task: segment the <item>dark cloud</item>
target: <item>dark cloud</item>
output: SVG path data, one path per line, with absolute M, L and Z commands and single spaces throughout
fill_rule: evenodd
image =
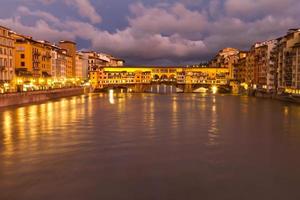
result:
M 119 10 L 114 10 L 115 0 L 92 1 L 88 0 L 53 0 L 49 1 L 39 0 L 21 0 L 14 14 L 10 16 L 0 16 L 0 24 L 5 25 L 26 34 L 30 34 L 39 39 L 45 39 L 53 41 L 61 39 L 76 39 L 79 43 L 83 41 L 95 50 L 110 53 L 126 59 L 131 63 L 152 64 L 171 64 L 196 63 L 202 60 L 207 60 L 221 48 L 232 47 L 243 49 L 249 48 L 252 43 L 277 37 L 284 33 L 290 28 L 300 26 L 300 17 L 298 13 L 300 6 L 299 0 L 288 0 L 284 1 L 278 0 L 191 0 L 160 0 L 150 0 L 137 3 L 132 0 L 126 0 L 128 8 L 124 9 L 122 15 Z M 120 23 L 112 24 L 106 22 L 111 21 L 117 21 L 120 17 Z M 64 15 L 55 10 L 59 7 L 59 11 L 64 10 Z M 27 23 L 33 18 L 35 19 L 34 23 Z M 50 9 L 45 10 L 45 5 Z M 114 11 L 119 13 L 114 16 Z M 103 12 L 106 16 L 100 16 Z

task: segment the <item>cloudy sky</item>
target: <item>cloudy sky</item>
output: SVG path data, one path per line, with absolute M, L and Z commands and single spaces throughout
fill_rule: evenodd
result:
M 286 33 L 289 28 L 300 28 L 300 0 L 294 0 L 162 0 L 146 0 L 142 1 L 132 0 L 0 0 L 0 25 L 6 26 L 20 33 L 31 35 L 36 39 L 41 39 L 53 42 L 65 39 L 76 40 L 80 49 L 89 49 L 112 54 L 125 59 L 130 64 L 168 64 L 173 65 L 197 63 L 203 60 L 208 60 L 220 49 L 226 47 L 233 47 L 245 50 L 249 48 L 252 43 L 278 37 Z

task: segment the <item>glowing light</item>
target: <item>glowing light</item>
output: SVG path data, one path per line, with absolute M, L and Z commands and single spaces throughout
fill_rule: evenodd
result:
M 212 86 L 212 88 L 211 89 L 213 94 L 216 94 L 218 91 L 218 87 L 216 86 Z
M 17 82 L 20 86 L 23 82 L 23 80 L 22 79 L 18 79 Z
M 288 107 L 284 107 L 284 113 L 287 117 L 289 114 L 289 108 Z
M 115 104 L 114 96 L 114 92 L 111 88 L 109 91 L 109 103 L 111 104 Z
M 249 88 L 249 87 L 247 83 L 242 83 L 241 86 L 244 87 L 245 90 L 248 90 Z
M 197 89 L 193 92 L 200 93 L 206 93 L 207 91 L 207 89 L 203 87 L 201 87 Z
M 4 85 L 2 85 L 6 88 L 9 88 L 9 84 L 8 83 L 4 83 Z

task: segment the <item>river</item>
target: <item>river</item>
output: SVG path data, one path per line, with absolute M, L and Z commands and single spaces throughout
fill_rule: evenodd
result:
M 85 199 L 110 200 L 222 200 L 248 199 L 277 200 L 300 200 L 300 106 L 283 102 L 241 96 L 188 94 L 93 94 L 51 101 L 40 104 L 0 109 L 0 200 L 81 200 Z

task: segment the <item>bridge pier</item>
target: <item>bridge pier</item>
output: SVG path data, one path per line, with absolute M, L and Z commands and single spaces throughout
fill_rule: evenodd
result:
M 184 87 L 184 93 L 192 93 L 193 91 L 193 85 L 191 84 L 185 84 Z
M 145 92 L 146 88 L 146 86 L 142 84 L 135 84 L 134 89 L 133 91 L 137 93 L 141 93 Z

